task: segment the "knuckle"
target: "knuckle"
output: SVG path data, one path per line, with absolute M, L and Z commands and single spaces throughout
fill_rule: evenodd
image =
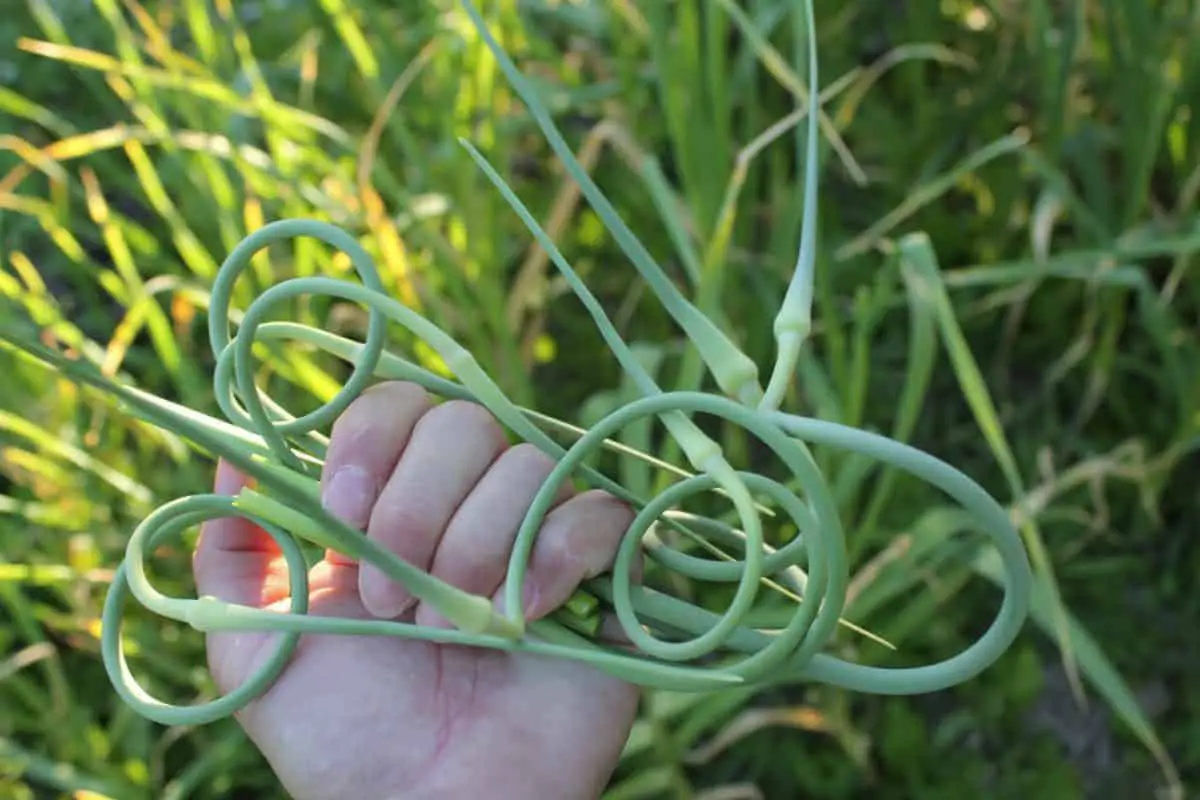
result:
M 361 437 L 369 430 L 374 421 L 394 414 L 397 407 L 419 409 L 428 404 L 428 392 L 418 384 L 399 381 L 389 381 L 370 386 L 353 400 L 335 421 L 332 427 L 332 435 L 342 438 Z
M 626 536 L 635 516 L 632 510 L 627 504 L 605 491 L 593 488 L 580 497 L 586 509 L 581 515 L 583 525 L 587 526 L 586 534 L 580 537 L 583 550 L 577 557 L 582 561 L 585 578 L 591 578 L 611 568 L 621 544 Z
M 553 470 L 556 463 L 553 459 L 536 446 L 527 442 L 521 442 L 508 449 L 503 457 L 505 464 L 509 465 L 518 470 L 547 475 Z
M 573 541 L 574 537 L 569 535 L 569 531 L 560 528 L 555 532 L 559 534 L 547 536 L 539 545 L 541 566 L 550 574 L 572 573 L 577 571 L 581 560 L 577 545 Z
M 452 399 L 443 402 L 426 414 L 426 418 L 444 421 L 453 420 L 455 424 L 471 425 L 484 427 L 489 426 L 499 427 L 498 423 L 489 411 L 482 405 L 472 401 L 460 399 Z
M 417 383 L 410 381 L 388 380 L 372 384 L 362 391 L 360 397 L 400 394 L 424 395 L 427 391 Z
M 549 514 L 540 534 L 536 547 L 536 567 L 540 574 L 559 576 L 556 580 L 575 582 L 593 578 L 611 569 L 618 549 L 634 516 L 629 506 L 604 490 L 592 489 L 579 495 Z
M 420 540 L 436 534 L 437 523 L 432 515 L 419 503 L 409 500 L 403 503 L 382 499 L 376 504 L 369 526 L 369 535 L 373 538 L 384 538 L 390 541 Z
M 614 527 L 619 523 L 622 528 L 627 527 L 634 520 L 635 514 L 628 504 L 603 489 L 591 489 L 581 494 L 579 499 L 597 510 L 604 520 L 611 523 Z
M 486 550 L 456 551 L 452 558 L 447 560 L 446 566 L 439 571 L 435 570 L 435 575 L 466 591 L 481 591 L 487 588 L 502 568 L 503 554 Z
M 338 462 L 338 456 L 358 451 L 364 442 L 372 438 L 375 416 L 360 408 L 351 413 L 350 409 L 336 421 L 332 429 L 327 461 Z

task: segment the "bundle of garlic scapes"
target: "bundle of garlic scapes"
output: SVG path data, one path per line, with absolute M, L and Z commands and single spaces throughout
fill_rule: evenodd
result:
M 472 144 L 462 145 L 528 227 L 583 304 L 641 396 L 585 431 L 512 403 L 466 349 L 429 321 L 385 294 L 372 260 L 353 235 L 317 220 L 285 220 L 266 225 L 243 240 L 223 263 L 213 288 L 208 334 L 216 359 L 213 388 L 226 422 L 112 381 L 87 363 L 62 356 L 9 324 L 0 325 L 0 337 L 69 377 L 117 396 L 134 413 L 223 458 L 256 480 L 236 498 L 207 494 L 179 498 L 155 510 L 135 529 L 104 606 L 102 652 L 114 688 L 138 713 L 163 724 L 198 724 L 234 713 L 265 691 L 285 667 L 304 633 L 395 636 L 575 659 L 639 685 L 682 691 L 707 691 L 770 680 L 809 680 L 866 692 L 901 694 L 935 691 L 969 679 L 1000 657 L 1021 629 L 1028 610 L 1031 574 L 1021 539 L 996 501 L 961 471 L 909 445 L 847 426 L 785 413 L 778 409 L 809 331 L 815 254 L 817 113 L 807 114 L 805 222 L 797 266 L 774 326 L 779 355 L 765 391 L 753 361 L 674 287 L 572 155 L 539 99 L 467 1 L 463 5 L 514 88 L 641 276 L 696 347 L 722 394 L 663 391 L 639 364 L 583 282 L 510 188 Z M 373 380 L 413 380 L 439 396 L 479 402 L 518 437 L 537 446 L 558 462 L 525 516 L 508 563 L 505 612 L 408 564 L 326 512 L 318 499 L 318 481 L 326 440 L 320 433 Z M 939 487 L 963 506 L 997 549 L 1006 571 L 1005 598 L 991 627 L 963 652 L 934 665 L 897 669 L 856 665 L 823 652 L 841 621 L 848 581 L 844 535 L 829 487 L 804 442 L 845 449 L 889 463 Z M 131 595 L 150 610 L 205 631 L 259 630 L 284 634 L 256 674 L 234 691 L 202 706 L 173 706 L 154 699 L 133 679 L 122 651 L 120 615 Z M 289 567 L 291 605 L 289 614 L 242 606 L 210 598 L 168 598 L 151 585 L 144 566 L 148 552 L 205 520 L 231 514 L 252 519 L 278 542 Z M 525 570 L 541 523 L 562 483 L 577 477 L 630 503 L 638 512 L 622 543 L 612 573 L 587 582 L 575 601 L 551 617 L 528 623 L 520 613 Z M 306 547 L 328 548 L 376 566 L 454 624 L 450 630 L 386 620 L 353 620 L 307 616 Z M 252 356 L 255 342 L 301 341 L 353 364 L 353 373 L 332 401 L 296 418 L 255 386 Z M 310 277 L 283 281 L 260 294 L 231 336 L 229 306 L 233 284 L 255 254 L 275 241 L 296 236 L 315 237 L 349 256 L 361 282 Z M 692 471 L 671 468 L 682 478 L 654 498 L 639 497 L 584 462 L 599 448 L 615 448 L 612 437 L 632 421 L 658 419 L 686 456 Z M 363 305 L 370 315 L 364 342 L 302 325 L 263 321 L 272 305 L 302 295 L 324 295 Z M 779 481 L 736 468 L 692 419 L 697 414 L 712 415 L 744 429 L 779 458 L 803 493 L 803 500 Z M 660 567 L 694 579 L 738 584 L 729 608 L 719 614 L 629 579 L 639 551 Z M 458 380 L 443 379 L 384 348 L 387 323 L 400 324 L 435 351 Z M 746 623 L 763 586 L 794 600 L 794 613 L 783 628 L 758 628 Z M 676 510 L 685 498 L 706 491 L 720 492 L 737 512 L 738 526 Z M 767 497 L 800 533 L 778 550 L 765 544 L 761 507 L 754 494 Z M 594 633 L 601 612 L 615 614 L 629 646 L 606 645 Z M 646 536 L 664 527 L 715 558 L 668 547 L 661 536 Z M 811 0 L 802 8 L 807 26 L 810 84 L 817 86 Z M 550 433 L 575 436 L 565 448 Z M 649 458 L 620 447 L 625 456 Z

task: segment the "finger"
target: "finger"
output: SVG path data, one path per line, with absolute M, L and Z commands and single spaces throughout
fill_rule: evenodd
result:
M 329 512 L 350 526 L 365 531 L 378 498 L 401 455 L 418 421 L 432 404 L 427 392 L 417 384 L 402 382 L 387 382 L 376 385 L 356 398 L 339 417 L 332 429 L 330 442 L 322 472 L 322 503 Z M 335 564 L 354 564 L 353 558 L 330 551 L 325 558 Z
M 529 508 L 541 486 L 554 468 L 556 462 L 533 445 L 524 442 L 507 450 L 498 458 L 454 514 L 436 550 L 430 572 L 436 577 L 462 590 L 484 597 L 492 597 L 504 579 L 513 543 Z M 449 627 L 449 623 L 431 606 L 422 604 L 417 608 L 416 623 L 436 627 Z M 552 508 L 572 495 L 570 483 L 564 483 L 552 501 Z
M 192 562 L 193 575 L 199 595 L 210 595 L 227 602 L 256 606 L 268 604 L 287 594 L 286 581 L 275 580 L 273 567 L 280 557 L 280 548 L 272 538 L 257 525 L 243 517 L 233 515 L 207 521 L 203 524 Z M 249 483 L 249 479 L 224 459 L 218 462 L 214 483 L 214 493 L 232 497 Z
M 400 460 L 376 502 L 368 526 L 368 537 L 419 569 L 428 570 L 442 534 L 454 513 L 506 445 L 504 432 L 489 412 L 479 404 L 455 400 L 439 405 L 424 415 L 416 425 Z M 372 565 L 363 565 L 360 570 L 359 588 L 364 607 L 374 615 L 387 618 L 399 616 L 411 603 L 412 598 L 404 588 Z
M 568 500 L 547 516 L 531 554 L 523 592 L 523 610 L 527 619 L 536 620 L 562 606 L 584 580 L 597 576 L 611 569 L 620 543 L 634 516 L 629 507 L 608 493 L 593 489 Z M 638 561 L 635 571 L 635 580 L 641 565 Z

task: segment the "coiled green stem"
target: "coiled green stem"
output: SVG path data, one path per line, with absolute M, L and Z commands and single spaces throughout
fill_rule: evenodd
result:
M 1019 633 L 1028 609 L 1032 576 L 1023 545 L 1003 509 L 981 487 L 957 469 L 905 444 L 853 428 L 778 412 L 808 325 L 815 243 L 816 108 L 810 109 L 804 239 L 796 272 L 775 325 L 780 353 L 765 396 L 754 363 L 673 287 L 573 158 L 544 109 L 467 1 L 464 5 L 534 117 L 638 270 L 699 350 L 724 395 L 663 391 L 643 370 L 585 285 L 533 217 L 481 154 L 465 142 L 468 152 L 517 213 L 564 276 L 641 395 L 585 431 L 512 403 L 467 350 L 429 320 L 385 294 L 373 261 L 349 233 L 319 220 L 283 220 L 254 231 L 229 254 L 215 281 L 208 320 L 216 400 L 227 422 L 111 381 L 86 362 L 66 358 L 0 319 L 0 337 L 60 370 L 61 374 L 119 397 L 136 414 L 176 433 L 257 479 L 235 499 L 206 493 L 178 499 L 155 510 L 133 532 L 103 608 L 101 654 L 116 692 L 141 715 L 165 724 L 199 724 L 235 713 L 267 689 L 284 669 L 302 633 L 393 636 L 574 659 L 639 685 L 681 691 L 708 691 L 738 685 L 805 679 L 877 694 L 932 692 L 969 679 L 997 659 Z M 507 568 L 505 615 L 495 611 L 489 600 L 462 591 L 407 563 L 327 513 L 319 501 L 318 476 L 327 442 L 320 429 L 326 427 L 374 380 L 414 380 L 436 395 L 477 401 L 520 438 L 540 448 L 558 462 L 523 518 Z M 850 663 L 825 652 L 843 611 L 848 580 L 845 538 L 830 489 L 803 442 L 842 448 L 889 463 L 937 486 L 962 505 L 997 549 L 1006 572 L 1005 594 L 997 616 L 985 634 L 959 654 L 933 665 L 893 670 Z M 205 705 L 174 706 L 153 698 L 132 677 L 121 646 L 121 616 L 131 596 L 154 612 L 204 631 L 263 631 L 278 633 L 272 655 L 241 687 Z M 231 604 L 212 597 L 165 597 L 148 579 L 145 557 L 165 541 L 210 518 L 240 515 L 261 526 L 279 544 L 289 572 L 291 603 L 287 613 Z M 638 513 L 621 543 L 612 574 L 586 582 L 580 603 L 532 624 L 522 618 L 520 598 L 535 539 L 559 486 L 575 476 L 630 503 Z M 332 549 L 378 568 L 453 624 L 451 631 L 386 620 L 354 620 L 308 616 L 306 545 Z M 351 377 L 329 403 L 296 417 L 254 385 L 254 345 L 289 340 L 322 350 L 353 365 Z M 316 278 L 289 279 L 264 291 L 245 311 L 236 331 L 229 330 L 233 286 L 254 255 L 274 242 L 297 236 L 314 237 L 347 254 L 361 282 Z M 302 295 L 323 295 L 363 305 L 369 314 L 365 341 L 357 342 L 311 327 L 265 320 L 275 304 Z M 702 432 L 692 416 L 714 416 L 751 433 L 780 460 L 800 494 L 778 480 L 733 468 L 716 442 Z M 737 584 L 729 607 L 719 614 L 631 580 L 631 569 L 640 550 L 658 566 L 694 580 Z M 657 497 L 643 499 L 585 463 L 601 447 L 648 460 L 682 477 Z M 613 437 L 626 425 L 650 417 L 660 419 L 694 468 L 694 475 L 613 443 Z M 400 325 L 438 354 L 458 380 L 440 378 L 385 348 L 388 323 Z M 791 619 L 779 630 L 748 623 L 763 586 L 798 598 Z M 738 526 L 678 510 L 685 498 L 710 490 L 732 502 Z M 755 503 L 763 495 L 797 528 L 798 535 L 779 550 L 766 545 L 761 514 L 776 512 Z M 632 647 L 611 647 L 594 634 L 600 610 L 611 610 Z M 668 527 L 716 559 L 669 547 L 658 533 Z M 817 96 L 811 2 L 804 4 L 814 103 Z M 577 434 L 570 447 L 561 446 L 548 432 Z
M 230 254 L 216 283 L 209 331 L 219 353 L 214 378 L 217 396 L 240 435 L 217 421 L 125 389 L 124 398 L 138 410 L 235 463 L 258 479 L 258 489 L 233 498 L 199 495 L 176 500 L 153 513 L 134 531 L 104 607 L 102 653 L 114 687 L 127 702 L 150 719 L 170 724 L 196 724 L 230 714 L 260 694 L 279 675 L 303 632 L 396 636 L 572 658 L 637 684 L 680 691 L 706 691 L 749 682 L 812 680 L 863 691 L 896 694 L 932 691 L 966 680 L 1000 657 L 1024 623 L 1031 577 L 1024 550 L 1004 511 L 983 489 L 955 468 L 907 445 L 842 425 L 757 409 L 711 393 L 654 391 L 616 410 L 563 449 L 540 426 L 546 418 L 516 407 L 453 339 L 411 310 L 373 288 L 379 281 L 369 257 L 346 233 L 323 222 L 289 219 L 258 230 Z M 471 596 L 402 561 L 326 513 L 318 501 L 319 446 L 308 436 L 354 399 L 352 391 L 377 378 L 415 380 L 433 392 L 478 401 L 520 435 L 558 460 L 521 524 L 508 567 L 508 599 L 519 598 L 534 540 L 560 484 L 574 474 L 615 492 L 638 508 L 609 577 L 593 580 L 584 588 L 612 609 L 633 649 L 606 646 L 557 616 L 526 625 L 513 601 L 509 617 L 498 615 L 486 598 Z M 822 652 L 836 629 L 848 580 L 844 536 L 829 487 L 800 440 L 843 448 L 883 460 L 936 485 L 966 508 L 997 547 L 1007 570 L 1006 596 L 990 629 L 962 653 L 932 666 L 891 670 L 852 664 Z M 202 707 L 171 706 L 149 697 L 129 673 L 120 645 L 120 616 L 130 594 L 151 610 L 204 631 L 255 630 L 281 633 L 272 657 L 238 690 Z M 206 519 L 239 514 L 262 526 L 280 545 L 291 576 L 291 606 L 288 614 L 235 605 L 212 598 L 170 598 L 157 591 L 146 577 L 145 556 L 165 540 Z M 640 499 L 583 463 L 627 424 L 649 416 L 675 420 L 675 435 L 693 433 L 695 414 L 712 415 L 744 428 L 777 455 L 801 490 L 804 500 L 778 480 L 732 469 L 710 438 L 702 437 L 700 473 L 684 478 L 652 500 Z M 330 547 L 377 566 L 456 624 L 456 630 L 428 629 L 408 622 L 307 617 L 306 562 L 301 542 Z M 354 373 L 333 401 L 302 417 L 293 417 L 254 386 L 251 359 L 256 334 L 264 340 L 298 339 L 354 363 Z M 235 336 L 227 337 L 229 294 L 237 275 L 260 248 L 287 236 L 313 236 L 348 252 L 364 284 L 320 278 L 290 279 L 262 293 L 247 310 Z M 368 338 L 362 344 L 291 323 L 261 323 L 269 306 L 285 298 L 319 292 L 362 303 L 369 308 Z M 722 615 L 630 581 L 631 568 L 639 547 L 659 565 L 693 579 L 738 583 L 734 599 Z M 803 599 L 783 630 L 760 630 L 745 623 L 764 579 L 775 576 Z M 439 378 L 383 348 L 383 336 L 389 319 L 424 339 L 454 369 L 459 382 Z M 719 488 L 732 499 L 742 522 L 741 531 L 711 519 L 673 512 L 687 496 Z M 737 548 L 742 556 L 713 560 L 644 541 L 660 524 L 685 529 L 715 549 Z M 764 495 L 795 524 L 800 535 L 778 551 L 765 546 L 752 492 Z

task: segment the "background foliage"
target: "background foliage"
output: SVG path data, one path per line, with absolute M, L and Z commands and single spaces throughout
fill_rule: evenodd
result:
M 1200 242 L 1200 50 L 1200 9 L 1192 0 L 817 1 L 823 155 L 816 330 L 788 408 L 902 437 L 964 469 L 1009 505 L 1035 553 L 1042 549 L 1036 619 L 1003 662 L 957 690 L 915 699 L 861 697 L 809 686 L 703 697 L 649 696 L 610 797 L 1142 797 L 1196 780 L 1200 764 L 1196 631 L 1200 617 L 1196 442 L 1200 441 L 1200 286 L 1191 274 Z M 537 214 L 666 386 L 696 387 L 696 363 L 552 156 L 455 3 L 184 0 L 9 3 L 0 33 L 0 296 L 57 340 L 139 386 L 214 414 L 204 323 L 208 285 L 225 253 L 250 230 L 281 216 L 319 216 L 355 231 L 378 260 L 390 290 L 466 343 L 516 401 L 585 424 L 629 392 L 601 341 L 522 226 L 456 143 L 463 135 L 483 150 Z M 792 130 L 809 95 L 783 0 L 675 2 L 500 0 L 481 4 L 503 44 L 545 93 L 576 152 L 649 249 L 765 369 L 773 355 L 769 323 L 796 257 L 802 187 Z M 104 401 L 0 350 L 0 796 L 276 797 L 270 773 L 232 721 L 195 729 L 162 729 L 130 714 L 111 693 L 99 657 L 98 619 L 105 588 L 131 528 L 154 504 L 208 487 L 211 468 L 170 435 L 133 422 Z M 856 575 L 848 617 L 893 642 L 896 652 L 848 633 L 837 647 L 874 664 L 943 659 L 989 621 L 998 600 L 987 552 L 956 533 L 962 522 L 926 487 L 834 452 L 817 452 L 842 502 Z M 126 642 L 140 679 L 177 703 L 211 695 L 198 634 L 131 612 Z M 262 378 L 298 410 L 333 392 L 344 373 L 298 351 Z M 285 274 L 349 274 L 345 259 L 304 240 L 259 259 L 258 288 Z M 290 310 L 299 320 L 355 334 L 362 312 L 315 302 Z M 155 569 L 187 592 L 187 551 L 164 552 Z M 621 478 L 646 488 L 659 477 L 624 463 Z M 928 236 L 937 264 L 907 255 Z M 627 439 L 647 448 L 659 433 L 638 428 Z

